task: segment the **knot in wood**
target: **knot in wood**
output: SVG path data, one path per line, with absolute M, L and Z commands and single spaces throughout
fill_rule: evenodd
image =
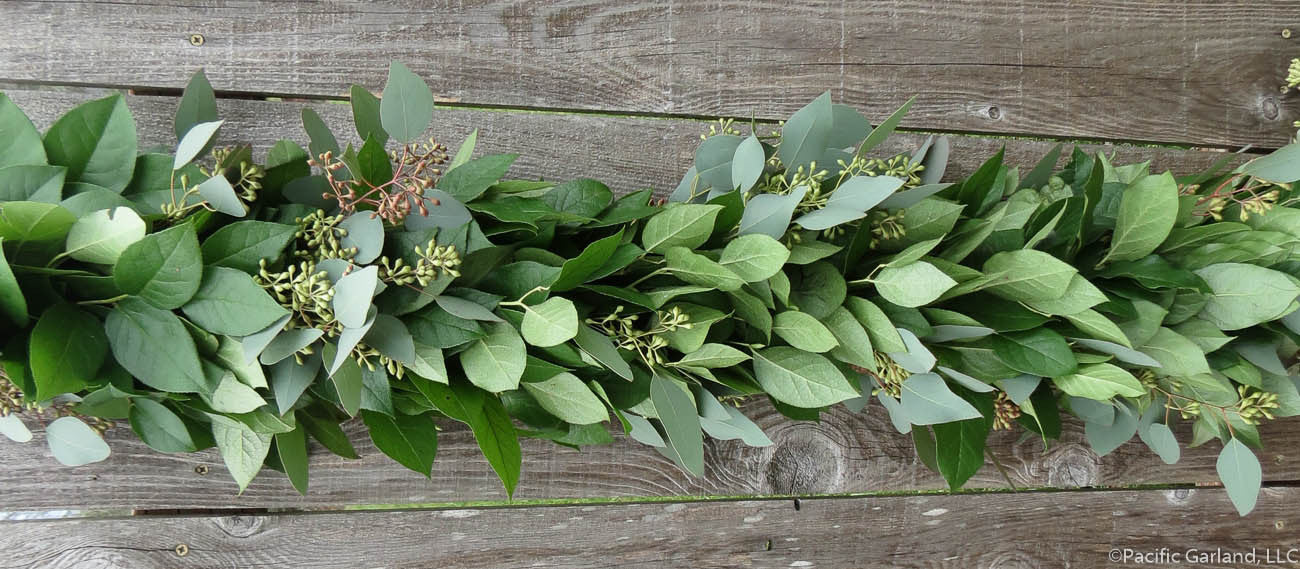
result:
M 266 518 L 259 516 L 226 516 L 222 517 L 214 518 L 214 523 L 224 532 L 231 537 L 240 538 L 247 538 L 256 534 L 260 531 Z
M 1077 443 L 1065 443 L 1058 446 L 1056 450 L 1047 460 L 1047 477 L 1049 486 L 1065 488 L 1094 486 L 1098 483 L 1100 476 L 1099 457 L 1091 450 Z
M 1183 488 L 1166 491 L 1166 500 L 1169 505 L 1176 506 L 1184 506 L 1189 502 L 1194 492 L 1193 490 Z
M 1264 97 L 1260 104 L 1261 113 L 1264 118 L 1268 120 L 1277 120 L 1281 114 L 1278 102 L 1275 97 L 1270 96 Z
M 994 120 L 999 120 L 1001 116 L 1000 108 L 994 105 L 989 107 L 986 112 L 989 119 Z
M 771 492 L 779 494 L 802 494 L 837 491 L 843 482 L 844 462 L 842 446 L 815 427 L 801 425 L 783 433 L 777 441 L 766 469 L 766 479 Z

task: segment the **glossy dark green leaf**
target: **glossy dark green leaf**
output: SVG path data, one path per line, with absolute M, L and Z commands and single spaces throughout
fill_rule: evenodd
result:
M 273 440 L 275 452 L 286 475 L 295 489 L 302 495 L 306 495 L 308 488 L 308 450 L 306 429 L 300 426 L 288 432 L 275 434 Z
M 93 381 L 108 351 L 108 340 L 99 319 L 71 304 L 58 304 L 45 311 L 32 329 L 29 344 L 29 369 L 37 389 L 31 400 L 42 401 L 61 394 L 79 392 Z
M 193 224 L 187 223 L 148 235 L 127 247 L 118 259 L 113 269 L 114 281 L 123 292 L 138 296 L 158 308 L 169 309 L 179 308 L 191 299 L 200 286 L 202 274 L 202 259 Z
M 0 92 L 0 168 L 16 165 L 45 165 L 47 159 L 40 134 L 26 114 L 4 94 Z M 3 182 L 0 182 L 0 196 L 4 196 Z
M 552 292 L 561 292 L 575 288 L 583 283 L 609 260 L 619 248 L 623 237 L 623 229 L 614 234 L 596 241 L 586 246 L 583 251 L 577 257 L 565 261 L 561 267 L 560 272 L 550 287 Z
M 693 476 L 704 476 L 704 460 L 703 435 L 695 404 L 685 386 L 670 378 L 657 373 L 651 379 L 650 393 L 651 400 L 667 435 L 667 440 L 677 459 L 678 464 Z
M 354 84 L 350 88 L 350 102 L 356 131 L 361 140 L 366 140 L 372 138 L 382 147 L 388 140 L 388 133 L 382 128 L 381 107 L 381 100 L 363 87 Z
M 368 428 L 371 439 L 380 451 L 402 465 L 420 474 L 430 477 L 437 449 L 437 427 L 428 415 L 407 415 L 399 414 L 392 416 L 370 411 L 362 411 L 362 418 Z
M 134 120 L 121 94 L 115 94 L 108 97 L 82 104 L 58 119 L 48 130 L 44 139 L 45 152 L 51 164 L 67 167 L 66 181 L 91 183 L 120 193 L 131 180 L 135 164 L 137 144 Z
M 992 341 L 995 354 L 1008 366 L 1023 373 L 1046 377 L 1062 376 L 1074 373 L 1078 366 L 1067 342 L 1061 335 L 1046 328 L 1039 328 L 1031 331 L 1005 333 L 994 336 Z
M 209 267 L 204 272 L 201 286 L 191 299 L 180 308 L 187 318 L 212 333 L 233 336 L 249 335 L 265 328 L 289 312 L 281 306 L 247 274 L 239 270 L 222 267 Z
M 118 363 L 135 377 L 152 388 L 167 392 L 202 392 L 210 389 L 201 367 L 193 340 L 179 319 L 171 312 L 157 308 L 137 298 L 128 298 L 118 303 L 106 318 L 105 328 L 113 354 Z
M 278 259 L 297 231 L 295 226 L 270 222 L 249 220 L 236 222 L 220 227 L 203 241 L 201 251 L 203 262 L 208 265 L 234 268 L 249 273 L 254 273 L 258 270 L 260 261 L 264 259 L 270 262 Z
M 178 415 L 161 403 L 146 397 L 132 398 L 129 414 L 129 419 L 132 430 L 148 445 L 156 451 L 168 453 L 184 453 L 193 452 L 198 449 L 185 424 Z

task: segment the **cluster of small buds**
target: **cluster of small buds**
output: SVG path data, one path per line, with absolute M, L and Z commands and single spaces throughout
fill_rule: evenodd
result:
M 737 136 L 741 135 L 741 131 L 734 127 L 734 119 L 725 118 L 721 118 L 709 125 L 709 131 L 705 134 L 700 135 L 701 140 L 707 140 L 707 138 L 718 135 L 730 135 Z
M 1022 413 L 1021 408 L 1010 398 L 1006 392 L 999 391 L 994 400 L 994 411 L 993 430 L 1009 430 L 1016 419 L 1020 417 Z
M 421 215 L 428 215 L 428 205 L 441 205 L 436 199 L 424 199 L 425 192 L 434 186 L 443 171 L 440 167 L 448 162 L 449 158 L 446 146 L 431 138 L 427 142 L 406 144 L 401 149 L 390 152 L 389 157 L 394 165 L 392 178 L 381 182 L 367 181 L 354 174 L 350 179 L 341 179 L 335 174 L 345 166 L 343 160 L 328 151 L 308 161 L 308 164 L 323 169 L 331 190 L 322 194 L 324 199 L 335 200 L 343 214 L 352 214 L 360 204 L 371 204 L 375 209 L 373 214 L 393 224 L 399 223 L 414 210 Z
M 1280 406 L 1277 394 L 1254 389 L 1243 385 L 1238 387 L 1238 392 L 1241 398 L 1237 406 L 1237 411 L 1243 422 L 1252 425 L 1257 425 L 1264 419 L 1271 420 L 1275 418 L 1274 413 Z
M 399 257 L 395 260 L 383 255 L 379 260 L 379 279 L 400 286 L 407 286 L 418 283 L 423 288 L 442 275 L 457 277 L 461 276 L 458 268 L 462 262 L 457 250 L 452 246 L 438 246 L 433 238 L 426 246 L 415 246 L 414 251 L 419 257 L 416 265 L 412 266 Z
M 1199 417 L 1201 410 L 1201 404 L 1197 401 L 1188 399 L 1184 399 L 1176 402 L 1171 398 L 1166 404 L 1166 408 L 1171 409 L 1178 412 L 1182 420 L 1189 420 Z
M 347 236 L 347 230 L 338 226 L 346 216 L 341 214 L 330 216 L 323 210 L 319 209 L 305 216 L 294 219 L 299 228 L 295 236 L 303 246 L 295 251 L 295 255 L 302 258 L 320 260 L 332 258 L 351 259 L 359 250 L 355 247 L 345 247 L 341 240 Z
M 260 166 L 242 161 L 239 166 L 240 170 L 240 178 L 235 187 L 240 193 L 239 196 L 243 201 L 250 203 L 256 201 L 258 192 L 262 187 L 261 182 L 265 175 L 265 170 Z
M 1043 201 L 1049 203 L 1068 198 L 1073 197 L 1073 188 L 1058 176 L 1050 176 L 1048 183 L 1037 190 Z
M 630 314 L 623 316 L 624 306 L 618 305 L 613 312 L 598 319 L 587 319 L 588 323 L 597 325 L 616 340 L 619 348 L 637 352 L 646 363 L 653 366 L 667 363 L 660 349 L 668 346 L 668 340 L 661 335 L 680 329 L 689 329 L 693 327 L 689 315 L 676 306 L 656 313 L 657 322 L 650 330 L 644 330 L 637 328 L 640 315 Z
M 909 377 L 910 373 L 886 354 L 878 351 L 873 353 L 877 371 L 873 372 L 864 368 L 854 366 L 855 370 L 872 376 L 876 381 L 879 387 L 871 391 L 874 396 L 882 392 L 897 399 L 901 396 L 901 388 L 903 381 Z
M 270 272 L 264 259 L 259 264 L 259 272 L 253 278 L 257 284 L 272 294 L 278 303 L 291 310 L 297 319 L 295 324 L 302 327 L 315 327 L 334 321 L 334 316 L 331 305 L 335 292 L 327 272 L 316 270 L 316 261 L 308 259 L 301 262 L 296 265 L 290 264 L 282 272 Z M 331 327 L 326 333 L 335 333 Z
M 372 372 L 381 367 L 389 374 L 396 378 L 401 379 L 404 375 L 404 368 L 401 363 L 384 355 L 376 349 L 363 343 L 359 343 L 352 349 L 352 354 L 359 364 L 365 366 L 368 370 Z
M 0 417 L 16 414 L 55 418 L 68 416 L 75 417 L 81 420 L 102 436 L 107 431 L 113 426 L 113 422 L 97 417 L 89 416 L 78 413 L 75 409 L 75 403 L 69 402 L 55 402 L 48 405 L 41 405 L 35 402 L 30 402 L 25 399 L 21 390 L 9 380 L 8 376 L 0 368 Z
M 1290 63 L 1288 74 L 1286 81 L 1288 88 L 1295 88 L 1300 87 L 1300 58 L 1295 58 Z
M 1151 369 L 1143 368 L 1136 373 L 1136 379 L 1149 391 L 1160 390 L 1159 380 L 1155 373 Z
M 870 244 L 870 248 L 875 248 L 883 241 L 899 239 L 907 234 L 902 222 L 905 210 L 900 209 L 892 212 L 880 211 L 873 211 L 868 219 L 872 236 Z
M 1241 198 L 1234 196 L 1217 196 L 1211 197 L 1204 202 L 1205 214 L 1217 221 L 1222 221 L 1224 208 L 1231 203 L 1236 203 L 1239 207 L 1238 218 L 1243 222 L 1247 221 L 1252 214 L 1260 215 L 1265 213 L 1275 206 L 1281 194 L 1277 188 L 1261 194 L 1256 194 L 1248 191 L 1249 197 Z
M 914 162 L 909 155 L 900 154 L 889 158 L 883 159 L 869 158 L 861 168 L 861 174 L 869 176 L 890 176 L 905 180 L 904 187 L 914 187 L 920 184 L 921 180 L 920 176 L 925 167 L 922 163 Z

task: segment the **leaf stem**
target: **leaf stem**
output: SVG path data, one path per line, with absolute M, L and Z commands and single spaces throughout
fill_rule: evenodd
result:
M 82 305 L 111 304 L 122 300 L 128 297 L 128 294 L 121 294 L 121 295 L 105 299 L 79 301 L 77 304 Z

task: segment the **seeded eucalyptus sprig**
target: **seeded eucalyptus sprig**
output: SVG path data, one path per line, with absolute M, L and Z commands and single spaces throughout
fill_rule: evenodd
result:
M 0 432 L 22 440 L 35 409 L 57 410 L 49 441 L 58 460 L 80 465 L 108 456 L 98 428 L 124 418 L 145 443 L 162 452 L 187 452 L 216 445 L 241 490 L 265 465 L 283 471 L 298 491 L 306 492 L 309 439 L 342 456 L 356 458 L 339 423 L 360 416 L 377 448 L 404 466 L 431 477 L 439 422 L 466 422 L 510 494 L 521 476 L 520 436 L 577 446 L 612 442 L 607 422 L 697 475 L 704 473 L 704 436 L 762 447 L 772 441 L 735 406 L 743 398 L 764 396 L 790 418 L 808 419 L 839 403 L 856 412 L 878 405 L 954 488 L 973 476 L 991 430 L 1024 429 L 1048 442 L 1060 435 L 1062 411 L 1079 416 L 1094 450 L 1104 455 L 1136 435 L 1166 461 L 1177 461 L 1181 446 L 1223 441 L 1219 472 L 1242 513 L 1253 507 L 1260 481 L 1258 424 L 1300 413 L 1294 364 L 1300 344 L 1300 214 L 1294 206 L 1300 149 L 1293 145 L 1229 171 L 1225 163 L 1190 177 L 1150 172 L 1147 164 L 1114 165 L 1108 156 L 1056 148 L 1024 175 L 995 155 L 964 181 L 942 182 L 951 140 L 932 137 L 912 153 L 878 154 L 911 102 L 877 125 L 823 95 L 765 134 L 725 120 L 708 128 L 686 175 L 665 204 L 646 190 L 619 196 L 595 179 L 561 183 L 504 179 L 515 155 L 475 156 L 475 133 L 455 153 L 424 135 L 433 117 L 433 95 L 423 80 L 394 62 L 382 99 L 355 85 L 351 91 L 358 149 L 339 140 L 312 110 L 302 112 L 308 148 L 282 139 L 256 164 L 249 147 L 210 150 L 220 127 L 212 91 L 201 71 L 189 82 L 177 112 L 175 154 L 137 153 L 133 121 L 120 95 L 86 103 L 55 123 L 44 137 L 0 94 L 0 129 L 16 139 L 0 160 L 0 325 L 3 331 Z M 1191 422 L 1191 438 L 1174 433 L 1178 421 Z

